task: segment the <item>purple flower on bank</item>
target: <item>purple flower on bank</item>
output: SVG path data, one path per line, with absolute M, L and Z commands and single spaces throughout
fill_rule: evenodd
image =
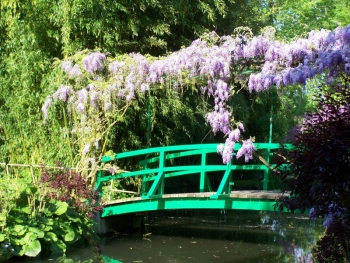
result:
M 105 112 L 112 111 L 110 110 L 114 107 L 113 106 L 111 102 L 107 100 L 106 102 L 105 100 L 104 107 Z
M 148 83 L 142 83 L 140 88 L 141 92 L 144 92 L 149 90 L 150 88 Z
M 114 167 L 110 167 L 108 170 L 111 175 L 117 174 L 116 173 L 118 170 Z
M 217 147 L 217 153 L 222 154 L 224 149 L 224 144 L 220 143 Z

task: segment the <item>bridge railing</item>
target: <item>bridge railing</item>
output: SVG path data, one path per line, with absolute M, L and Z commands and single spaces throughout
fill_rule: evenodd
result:
M 116 154 L 112 156 L 104 156 L 101 160 L 102 163 L 107 163 L 117 161 L 122 159 L 138 157 L 144 159 L 138 162 L 141 169 L 132 171 L 124 172 L 116 174 L 106 174 L 102 171 L 97 172 L 96 187 L 101 192 L 102 184 L 114 180 L 123 179 L 129 177 L 139 176 L 142 178 L 141 183 L 141 190 L 140 194 L 142 198 L 152 198 L 164 195 L 164 181 L 168 178 L 193 174 L 199 174 L 199 192 L 213 192 L 208 177 L 208 173 L 223 171 L 223 176 L 215 194 L 210 197 L 215 199 L 230 193 L 232 184 L 232 170 L 260 170 L 264 171 L 264 190 L 269 190 L 267 189 L 269 179 L 268 176 L 269 169 L 277 166 L 274 164 L 269 164 L 270 168 L 263 164 L 246 164 L 242 165 L 229 163 L 230 164 L 221 164 L 217 165 L 207 164 L 208 155 L 216 153 L 218 144 L 194 144 L 192 145 L 186 145 L 170 146 L 150 148 Z M 195 165 L 167 165 L 167 161 L 189 156 L 198 156 L 200 161 Z M 276 143 L 254 143 L 255 150 L 265 150 L 267 162 L 271 151 L 278 149 L 283 145 Z M 236 142 L 234 152 L 235 152 L 242 146 Z M 289 143 L 282 146 L 288 149 L 293 148 Z

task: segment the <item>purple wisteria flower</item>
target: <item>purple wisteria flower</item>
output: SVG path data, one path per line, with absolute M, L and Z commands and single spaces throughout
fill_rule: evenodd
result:
M 107 64 L 106 55 L 100 52 L 94 52 L 83 58 L 81 66 L 92 75 L 93 83 L 75 93 L 69 86 L 61 85 L 53 95 L 54 100 L 68 101 L 68 108 L 82 114 L 88 111 L 89 107 L 106 112 L 116 109 L 113 104 L 118 100 L 123 100 L 128 103 L 134 99 L 138 93 L 148 91 L 154 86 L 159 85 L 168 86 L 179 91 L 188 84 L 190 79 L 200 86 L 201 96 L 211 97 L 215 103 L 214 108 L 206 114 L 206 119 L 214 133 L 222 132 L 226 138 L 225 145 L 220 148 L 225 163 L 230 162 L 235 143 L 241 141 L 241 133 L 245 131 L 242 123 L 232 124 L 231 112 L 228 103 L 231 93 L 230 86 L 235 80 L 246 81 L 248 71 L 241 73 L 231 72 L 232 68 L 250 68 L 252 64 L 256 67 L 261 65 L 260 69 L 249 76 L 248 87 L 250 92 L 266 90 L 273 86 L 279 87 L 298 83 L 305 84 L 308 79 L 323 72 L 328 73 L 328 82 L 337 79 L 337 72 L 342 71 L 350 75 L 350 26 L 332 31 L 323 30 L 311 32 L 307 38 L 285 43 L 261 36 L 254 37 L 240 36 L 234 38 L 229 36 L 219 37 L 212 32 L 209 36 L 216 36 L 207 42 L 202 39 L 197 39 L 189 46 L 167 56 L 158 58 L 152 61 L 139 53 L 131 53 L 125 56 L 125 61 L 114 61 Z M 81 76 L 78 64 L 74 64 L 70 61 L 65 61 L 60 65 L 67 74 L 70 82 L 80 83 L 77 78 Z M 244 155 L 247 162 L 251 159 L 254 148 L 252 140 L 245 140 L 237 154 L 237 158 Z M 42 108 L 45 120 L 48 116 L 47 111 L 52 102 L 48 97 Z
M 74 93 L 73 89 L 69 86 L 61 85 L 60 86 L 57 90 L 53 95 L 53 98 L 55 101 L 59 99 L 60 100 L 64 102 L 66 102 L 70 94 Z
M 114 74 L 118 73 L 120 69 L 121 69 L 125 66 L 125 62 L 114 61 L 110 63 L 108 67 L 109 67 L 110 72 L 112 72 Z
M 66 61 L 61 64 L 61 66 L 62 68 L 69 77 L 72 78 L 80 77 L 82 73 L 81 72 L 79 66 L 76 64 L 73 66 L 72 62 L 68 61 Z
M 232 158 L 232 156 L 234 149 L 235 145 L 235 141 L 231 140 L 226 140 L 224 148 L 222 152 L 222 155 L 223 163 L 227 164 L 231 162 Z
M 83 103 L 79 103 L 76 108 L 79 113 L 82 114 L 85 112 L 85 107 Z
M 77 103 L 86 103 L 88 100 L 89 93 L 88 92 L 85 88 L 82 89 L 77 92 Z
M 83 57 L 82 64 L 84 69 L 92 74 L 103 71 L 104 67 L 104 63 L 106 59 L 106 55 L 102 53 L 98 52 L 95 52 L 88 55 L 84 58 Z
M 72 62 L 70 61 L 64 61 L 61 65 L 62 68 L 65 72 L 66 73 L 68 74 L 73 67 Z
M 42 107 L 42 112 L 44 116 L 44 121 L 45 123 L 48 119 L 48 110 L 51 105 L 52 105 L 52 101 L 50 96 L 47 96 L 45 101 Z
M 346 27 L 334 30 L 333 32 L 325 30 L 311 32 L 307 39 L 302 39 L 286 44 L 275 41 L 269 42 L 260 37 L 248 42 L 245 47 L 245 55 L 247 59 L 255 54 L 263 55 L 265 60 L 260 72 L 251 75 L 248 84 L 250 91 L 259 91 L 268 89 L 273 85 L 279 87 L 283 85 L 285 86 L 298 83 L 305 84 L 306 80 L 313 77 L 318 74 L 328 70 L 328 78 L 329 82 L 333 81 L 340 69 L 349 75 L 350 67 L 348 66 L 350 54 L 350 25 Z M 259 53 L 258 49 L 266 52 L 264 53 Z
M 89 94 L 90 100 L 90 104 L 93 108 L 97 109 L 98 107 L 98 102 L 100 98 L 100 92 L 95 90 L 90 90 Z
M 253 159 L 254 146 L 253 142 L 249 139 L 243 141 L 242 146 L 238 151 L 236 155 L 237 160 L 238 159 L 244 155 L 245 157 L 245 162 L 249 162 L 248 161 Z

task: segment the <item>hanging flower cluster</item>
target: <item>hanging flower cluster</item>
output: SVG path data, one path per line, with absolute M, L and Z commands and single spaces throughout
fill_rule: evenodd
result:
M 230 163 L 235 142 L 242 141 L 241 132 L 245 130 L 243 124 L 239 122 L 234 122 L 228 103 L 231 95 L 230 84 L 241 77 L 240 73 L 232 72 L 233 65 L 239 65 L 243 69 L 253 69 L 254 73 L 250 74 L 247 84 L 250 92 L 257 92 L 268 89 L 274 85 L 279 87 L 296 83 L 304 84 L 307 78 L 311 78 L 317 74 L 327 71 L 329 81 L 335 80 L 340 70 L 349 74 L 350 68 L 350 26 L 332 31 L 323 30 L 311 32 L 308 38 L 294 41 L 290 43 L 284 43 L 259 36 L 249 39 L 244 36 L 233 37 L 229 36 L 220 37 L 216 44 L 211 44 L 201 39 L 197 39 L 189 46 L 162 58 L 152 58 L 134 53 L 115 59 L 110 58 L 105 54 L 98 52 L 94 52 L 84 57 L 81 62 L 74 64 L 72 60 L 67 60 L 62 63 L 62 69 L 67 75 L 71 82 L 76 81 L 74 87 L 69 85 L 61 85 L 52 97 L 48 96 L 42 108 L 44 119 L 48 118 L 48 108 L 52 105 L 52 100 L 66 102 L 70 105 L 70 109 L 79 114 L 82 122 L 86 122 L 89 115 L 95 110 L 105 114 L 112 113 L 119 109 L 122 104 L 130 102 L 138 92 L 142 93 L 157 85 L 168 85 L 175 89 L 185 85 L 190 80 L 194 80 L 201 86 L 200 90 L 205 95 L 213 97 L 215 105 L 211 112 L 207 113 L 206 118 L 214 133 L 221 132 L 226 136 L 225 144 L 217 150 L 223 155 L 223 163 Z M 242 147 L 237 154 L 237 158 L 244 155 L 246 161 L 252 160 L 253 143 L 249 139 L 242 142 Z M 95 144 L 101 138 L 93 138 L 94 142 L 85 143 L 83 154 L 87 154 L 91 149 L 90 145 Z M 90 82 L 82 88 L 82 83 Z

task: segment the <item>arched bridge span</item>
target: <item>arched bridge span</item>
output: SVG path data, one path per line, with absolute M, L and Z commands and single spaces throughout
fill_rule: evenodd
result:
M 120 192 L 133 194 L 133 197 L 117 198 L 108 198 L 104 197 L 106 205 L 101 214 L 101 218 L 105 217 L 129 213 L 133 213 L 167 209 L 238 209 L 267 211 L 274 210 L 273 205 L 281 194 L 279 190 L 273 189 L 270 171 L 278 165 L 270 163 L 270 158 L 274 152 L 282 147 L 290 150 L 293 146 L 289 144 L 282 145 L 275 143 L 254 143 L 256 151 L 260 154 L 254 164 L 237 164 L 235 160 L 228 164 L 210 164 L 210 155 L 216 155 L 218 144 L 203 144 L 170 146 L 151 148 L 115 154 L 111 156 L 104 156 L 100 161 L 106 165 L 127 158 L 138 158 L 138 169 L 112 174 L 102 170 L 97 173 L 96 190 L 110 197 L 112 192 Z M 263 170 L 263 190 L 232 191 L 233 182 L 231 173 L 242 170 Z M 188 175 L 199 175 L 198 188 L 195 193 L 167 193 L 164 186 L 169 179 L 175 177 L 182 177 L 185 181 Z M 140 190 L 136 193 L 129 191 L 113 189 L 116 181 L 131 178 L 140 182 Z M 207 175 L 215 172 L 215 176 L 219 176 L 219 184 L 214 190 Z M 197 162 L 190 165 L 183 165 L 180 159 L 190 157 L 196 157 L 192 159 Z M 240 147 L 237 142 L 234 151 L 234 156 Z M 288 169 L 288 165 L 280 165 L 279 169 Z M 260 164 L 255 163 L 260 160 Z

